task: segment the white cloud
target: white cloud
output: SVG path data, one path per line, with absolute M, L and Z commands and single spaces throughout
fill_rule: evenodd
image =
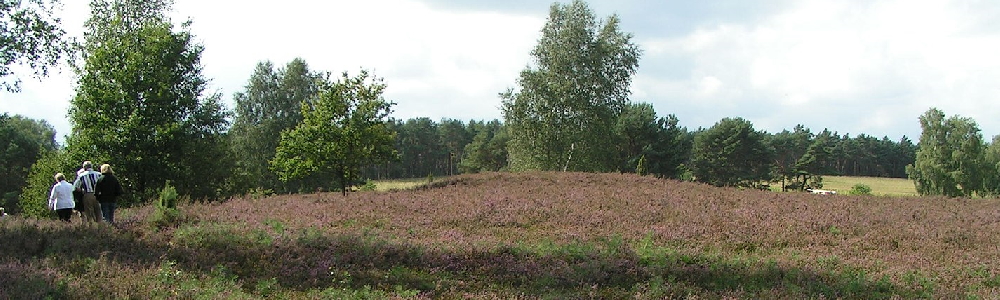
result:
M 269 60 L 280 66 L 297 57 L 304 58 L 313 70 L 332 72 L 335 77 L 346 70 L 353 75 L 363 68 L 384 79 L 387 85 L 386 98 L 398 103 L 395 116 L 401 118 L 419 117 L 473 119 L 500 118 L 498 93 L 513 85 L 519 71 L 526 65 L 544 19 L 536 17 L 485 12 L 434 10 L 415 0 L 332 1 L 289 0 L 277 5 L 272 1 L 219 1 L 177 0 L 172 17 L 175 25 L 189 19 L 193 21 L 191 30 L 205 46 L 202 58 L 205 76 L 211 80 L 209 92 L 222 92 L 227 100 L 243 87 L 259 61 Z M 71 75 L 46 78 L 43 83 L 26 82 L 24 92 L 17 94 L 3 94 L 0 110 L 51 121 L 61 136 L 71 129 L 65 115 L 73 93 Z M 66 4 L 64 19 L 72 19 L 66 25 L 72 34 L 79 36 L 89 11 L 83 0 Z
M 688 5 L 596 0 L 593 5 L 601 15 L 620 11 L 624 29 L 633 28 L 644 53 L 632 88 L 634 100 L 653 103 L 660 115 L 676 114 L 684 127 L 707 127 L 724 117 L 745 117 L 759 129 L 777 131 L 801 124 L 818 131 L 826 128 L 843 133 L 918 137 L 917 117 L 931 106 L 977 120 L 987 138 L 1000 132 L 1000 101 L 993 101 L 1000 93 L 1000 61 L 994 58 L 1000 51 L 1000 5 L 985 1 L 853 1 L 807 0 L 748 5 L 738 1 L 724 1 L 685 10 Z M 354 73 L 363 67 L 386 80 L 387 98 L 397 102 L 395 116 L 469 119 L 500 118 L 498 93 L 514 85 L 519 72 L 530 62 L 529 54 L 544 23 L 545 11 L 526 13 L 512 4 L 470 1 L 461 10 L 456 3 L 438 1 L 429 6 L 418 0 L 330 1 L 294 0 L 280 2 L 253 0 L 176 0 L 174 22 L 193 19 L 192 31 L 205 45 L 202 62 L 212 90 L 223 92 L 225 100 L 243 87 L 258 61 L 270 60 L 279 66 L 302 56 L 314 70 Z M 70 131 L 65 117 L 72 91 L 71 74 L 62 74 L 39 83 L 26 78 L 22 94 L 0 93 L 0 110 L 48 120 L 62 136 Z M 71 33 L 79 36 L 87 13 L 86 1 L 64 1 L 67 14 L 63 17 Z
M 715 95 L 718 90 L 722 87 L 722 82 L 714 76 L 706 76 L 701 79 L 700 84 L 699 93 L 704 96 L 711 96 Z
M 269 59 L 280 65 L 296 57 L 303 57 L 313 69 L 331 71 L 337 74 L 343 71 L 354 73 L 362 68 L 372 70 L 373 74 L 384 78 L 388 86 L 386 97 L 398 103 L 396 117 L 410 117 L 499 118 L 496 95 L 510 85 L 520 69 L 526 64 L 537 33 L 544 20 L 536 18 L 481 12 L 457 12 L 433 10 L 418 2 L 391 0 L 352 2 L 285 1 L 284 2 L 280 8 L 272 9 L 273 2 L 254 2 L 237 5 L 243 8 L 223 17 L 208 16 L 204 12 L 223 11 L 234 3 L 182 1 L 178 6 L 178 15 L 187 11 L 204 14 L 191 16 L 195 21 L 193 30 L 205 43 L 205 71 L 228 95 L 242 88 L 257 61 Z M 225 21 L 226 27 L 217 23 Z
M 714 107 L 716 120 L 729 116 L 744 116 L 758 124 L 768 124 L 766 130 L 775 131 L 801 123 L 818 130 L 825 127 L 844 132 L 897 136 L 905 134 L 913 138 L 920 133 L 916 118 L 929 107 L 939 107 L 947 113 L 974 117 L 987 135 L 999 133 L 1000 124 L 990 118 L 1000 107 L 993 102 L 1000 71 L 1000 62 L 993 58 L 1000 50 L 1000 31 L 982 30 L 978 8 L 957 6 L 949 2 L 880 1 L 876 3 L 820 0 L 796 2 L 795 6 L 754 24 L 723 23 L 701 28 L 679 38 L 647 39 L 644 44 L 649 48 L 646 64 L 665 56 L 682 56 L 694 63 L 690 78 L 678 80 L 644 80 L 640 90 L 651 89 L 653 85 L 682 85 L 677 94 L 642 93 L 659 99 L 682 99 L 706 103 L 703 107 Z M 710 74 L 725 84 L 715 93 L 698 92 L 704 85 L 705 74 Z M 689 105 L 671 100 L 666 109 Z M 827 112 L 818 116 L 812 111 Z M 746 108 L 762 106 L 768 109 Z

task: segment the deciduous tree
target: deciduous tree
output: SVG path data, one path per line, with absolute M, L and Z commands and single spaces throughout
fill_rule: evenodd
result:
M 397 154 L 394 145 L 395 133 L 389 130 L 388 124 L 392 103 L 383 98 L 384 85 L 380 79 L 370 77 L 367 71 L 363 71 L 358 75 L 350 78 L 346 71 L 338 81 L 321 87 L 319 96 L 315 102 L 303 102 L 302 107 L 303 121 L 293 129 L 282 133 L 275 157 L 270 163 L 282 180 L 299 179 L 312 176 L 336 179 L 342 192 L 346 195 L 349 184 L 357 179 L 361 167 L 394 158 Z
M 16 200 L 25 185 L 31 168 L 46 152 L 55 151 L 57 146 L 55 140 L 55 132 L 53 127 L 43 120 L 36 120 L 17 115 L 11 116 L 5 113 L 0 115 L 0 164 L 7 172 L 0 177 L 0 206 L 16 212 Z
M 55 219 L 55 215 L 48 209 L 44 200 L 48 199 L 50 191 L 54 183 L 54 175 L 57 173 L 64 173 L 68 180 L 77 176 L 74 172 L 80 166 L 79 162 L 70 161 L 69 153 L 63 149 L 57 149 L 50 151 L 44 151 L 39 159 L 32 166 L 27 177 L 27 181 L 20 194 L 17 207 L 11 207 L 12 211 L 23 215 L 41 218 L 46 217 Z
M 910 179 L 914 181 L 917 192 L 922 195 L 940 195 L 956 197 L 967 197 L 983 192 L 984 168 L 984 146 L 978 125 L 972 119 L 955 116 L 945 119 L 945 113 L 933 107 L 919 118 L 922 131 L 914 164 L 907 166 L 907 173 Z
M 992 141 L 985 149 L 983 166 L 984 172 L 984 185 L 983 189 L 985 194 L 994 197 L 1000 196 L 1000 135 L 998 135 L 993 137 Z
M 501 93 L 504 120 L 510 136 L 509 151 L 510 167 L 514 170 L 612 171 L 616 166 L 614 139 L 609 139 L 618 116 L 628 102 L 629 86 L 638 66 L 640 50 L 632 41 L 632 35 L 621 31 L 619 27 L 620 19 L 614 15 L 599 22 L 584 1 L 577 0 L 567 5 L 553 4 L 537 45 L 531 53 L 534 64 L 522 71 L 517 82 L 519 88 Z
M 303 59 L 297 58 L 287 64 L 284 68 L 276 69 L 270 61 L 259 62 L 243 91 L 234 94 L 235 105 L 233 125 L 229 133 L 232 147 L 232 152 L 237 164 L 237 180 L 244 191 L 251 188 L 257 188 L 279 192 L 292 192 L 315 187 L 299 180 L 283 184 L 269 168 L 269 162 L 275 155 L 281 132 L 293 128 L 302 121 L 301 106 L 303 102 L 312 101 L 317 97 L 320 85 L 325 75 L 311 70 Z
M 58 64 L 60 60 L 72 57 L 74 49 L 72 40 L 66 38 L 66 34 L 61 25 L 61 20 L 54 15 L 56 9 L 60 4 L 60 0 L 0 0 L 0 79 L 0 85 L 8 91 L 18 91 L 20 80 L 11 68 L 12 66 L 25 64 L 33 70 L 35 76 L 44 76 L 48 75 L 49 68 Z
M 205 157 L 224 158 L 225 146 L 217 137 L 227 128 L 226 113 L 218 95 L 203 96 L 207 82 L 203 75 L 200 59 L 203 47 L 194 41 L 187 22 L 176 31 L 168 16 L 173 2 L 168 0 L 95 0 L 91 3 L 92 17 L 87 21 L 83 54 L 84 65 L 79 70 L 76 94 L 71 103 L 70 115 L 73 131 L 68 141 L 72 159 L 111 163 L 129 192 L 126 200 L 150 200 L 168 179 L 175 183 L 179 192 L 196 198 L 211 197 L 225 181 L 217 176 L 228 173 L 223 159 L 204 160 Z

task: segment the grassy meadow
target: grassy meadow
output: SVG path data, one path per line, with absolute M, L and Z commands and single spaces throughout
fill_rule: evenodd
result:
M 891 196 L 918 196 L 913 181 L 908 179 L 898 178 L 857 177 L 845 176 L 823 176 L 823 189 L 830 190 L 835 190 L 841 194 L 845 194 L 853 188 L 857 184 L 865 184 L 872 188 L 872 195 Z
M 375 190 L 383 192 L 387 191 L 411 189 L 419 186 L 427 184 L 429 182 L 428 178 L 413 178 L 409 179 L 402 179 L 380 180 L 374 180 L 373 182 L 375 185 Z M 446 178 L 431 178 L 431 183 L 435 180 L 439 181 L 448 179 Z
M 880 196 L 834 196 L 733 189 L 623 174 L 549 173 L 488 173 L 449 177 L 412 190 L 357 192 L 344 197 L 335 193 L 236 198 L 223 203 L 182 203 L 180 217 L 172 222 L 151 222 L 157 214 L 152 206 L 120 210 L 116 227 L 8 217 L 0 220 L 0 299 L 460 299 L 886 299 L 899 298 L 988 299 L 1000 297 L 1000 236 L 1000 202 L 990 200 Z

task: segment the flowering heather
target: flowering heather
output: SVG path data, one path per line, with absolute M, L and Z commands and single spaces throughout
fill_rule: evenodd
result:
M 329 193 L 234 199 L 220 203 L 178 205 L 182 215 L 174 223 L 151 222 L 157 208 L 151 206 L 121 210 L 118 228 L 7 218 L 0 221 L 0 298 L 103 298 L 229 298 L 358 299 L 469 298 L 474 299 L 607 298 L 838 298 L 851 299 L 996 297 L 1000 294 L 999 239 L 1000 201 L 973 199 L 820 195 L 733 189 L 623 174 L 551 173 L 490 173 L 458 176 L 417 189 L 385 192 Z

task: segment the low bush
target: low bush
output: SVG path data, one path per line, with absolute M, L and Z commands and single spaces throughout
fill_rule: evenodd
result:
M 859 184 L 855 184 L 852 188 L 848 193 L 848 194 L 853 195 L 870 195 L 872 194 L 872 190 L 870 186 L 864 184 L 858 183 Z

